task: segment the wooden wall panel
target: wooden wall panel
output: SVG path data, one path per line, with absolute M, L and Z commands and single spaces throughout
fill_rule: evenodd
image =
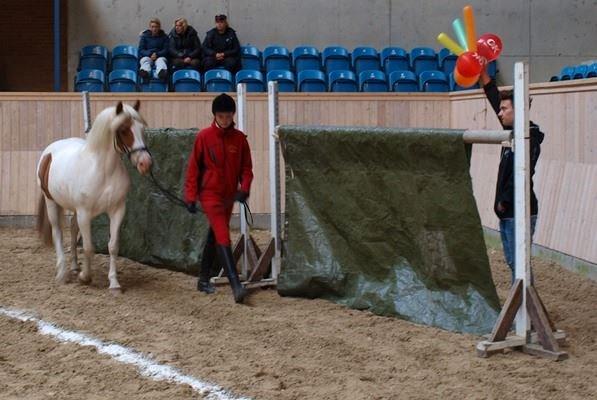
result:
M 597 241 L 595 231 L 597 224 L 597 137 L 594 130 L 597 125 L 597 79 L 571 82 L 531 85 L 533 100 L 531 119 L 537 122 L 546 134 L 535 182 L 540 204 L 540 217 L 535 238 L 538 244 L 597 263 Z M 280 93 L 280 123 L 307 125 L 341 125 L 445 128 L 500 129 L 499 122 L 480 90 L 447 94 L 334 94 Z M 35 165 L 40 151 L 53 140 L 73 136 L 83 136 L 82 105 L 80 94 L 73 93 L 0 93 L 0 215 L 30 215 L 35 213 L 38 190 L 35 183 Z M 151 127 L 193 128 L 207 126 L 211 121 L 211 101 L 214 94 L 160 94 L 142 93 L 120 94 L 91 94 L 91 116 L 121 100 L 132 104 L 137 99 L 141 99 L 141 111 Z M 269 176 L 267 95 L 251 93 L 248 97 L 246 131 L 252 150 L 255 178 L 251 202 L 252 212 L 269 213 Z M 493 212 L 493 200 L 499 160 L 499 146 L 475 145 L 471 165 L 474 192 L 483 224 L 497 229 L 497 219 Z

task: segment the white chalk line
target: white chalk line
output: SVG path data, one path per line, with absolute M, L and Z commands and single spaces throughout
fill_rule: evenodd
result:
M 39 333 L 52 337 L 60 342 L 77 344 L 83 346 L 91 346 L 96 348 L 99 353 L 108 355 L 115 360 L 124 364 L 134 365 L 141 375 L 157 381 L 164 381 L 188 385 L 209 400 L 251 400 L 245 397 L 237 397 L 220 387 L 185 374 L 173 367 L 161 364 L 137 351 L 115 343 L 109 343 L 77 331 L 71 331 L 63 329 L 54 324 L 45 321 L 23 311 L 0 307 L 0 314 L 16 320 L 34 322 L 37 326 Z

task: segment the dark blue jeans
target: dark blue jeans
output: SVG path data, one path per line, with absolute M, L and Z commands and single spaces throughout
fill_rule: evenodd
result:
M 505 218 L 500 220 L 499 225 L 504 254 L 506 262 L 511 270 L 512 284 L 515 279 L 515 227 L 514 218 Z M 531 242 L 533 237 L 537 219 L 537 215 L 533 215 L 531 218 Z M 531 283 L 533 280 L 531 272 Z

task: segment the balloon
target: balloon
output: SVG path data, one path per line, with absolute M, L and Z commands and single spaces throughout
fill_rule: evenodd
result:
M 468 51 L 461 54 L 458 58 L 456 64 L 456 68 L 459 72 L 462 77 L 472 77 L 480 74 L 481 71 L 486 62 L 486 60 L 477 53 Z
M 497 35 L 490 33 L 486 33 L 481 35 L 477 41 L 477 52 L 489 62 L 493 61 L 497 59 L 501 53 L 502 49 L 502 43 L 501 39 Z
M 463 8 L 463 13 L 464 21 L 466 29 L 467 36 L 468 50 L 473 52 L 477 50 L 476 47 L 477 44 L 476 41 L 475 20 L 474 19 L 473 9 L 469 4 Z
M 453 28 L 457 38 L 458 42 L 463 49 L 468 50 L 468 46 L 467 41 L 465 30 L 462 21 L 458 18 L 453 21 Z
M 473 86 L 478 80 L 479 79 L 479 75 L 478 75 L 471 77 L 463 77 L 458 71 L 458 69 L 454 69 L 453 76 L 456 83 L 460 86 L 466 88 Z
M 453 53 L 457 55 L 464 53 L 464 49 L 463 49 L 446 34 L 447 33 L 442 32 L 437 36 L 437 40 L 443 45 L 447 48 Z

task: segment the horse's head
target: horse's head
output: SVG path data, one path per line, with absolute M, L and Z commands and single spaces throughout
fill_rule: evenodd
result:
M 121 102 L 118 103 L 115 110 L 116 114 L 111 123 L 111 128 L 114 134 L 115 149 L 127 155 L 132 164 L 136 167 L 140 174 L 145 175 L 150 171 L 152 164 L 152 158 L 144 142 L 144 131 L 146 123 L 139 113 L 140 105 L 138 99 L 133 107 L 126 105 Z

